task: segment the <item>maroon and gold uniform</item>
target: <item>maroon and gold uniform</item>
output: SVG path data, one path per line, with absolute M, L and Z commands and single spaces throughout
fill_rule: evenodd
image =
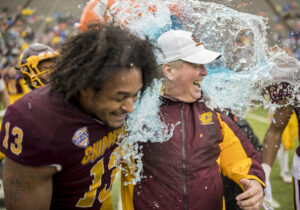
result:
M 8 75 L 5 75 L 4 78 L 5 85 L 9 95 L 10 100 L 12 104 L 20 98 L 26 94 L 30 92 L 30 91 L 26 83 L 21 74 L 17 74 L 13 77 L 15 78 L 9 78 Z
M 167 142 L 161 143 L 144 143 L 142 148 L 143 154 L 143 178 L 137 185 L 122 186 L 123 207 L 128 210 L 131 209 L 161 209 L 165 210 L 182 209 L 208 209 L 221 210 L 223 207 L 223 186 L 221 172 L 226 176 L 235 181 L 241 188 L 240 179 L 253 179 L 259 181 L 263 186 L 265 177 L 263 170 L 260 164 L 258 153 L 252 146 L 238 126 L 225 115 L 219 112 L 214 111 L 207 107 L 203 100 L 192 103 L 185 103 L 164 95 L 163 104 L 160 109 L 164 122 L 169 125 L 181 122 L 176 127 L 172 137 Z
M 0 136 L 1 140 L 0 149 L 9 159 L 25 165 L 36 166 L 52 166 L 57 168 L 57 172 L 53 177 L 53 193 L 51 205 L 51 209 L 100 209 L 103 202 L 109 194 L 117 171 L 115 164 L 115 153 L 118 148 L 116 144 L 117 136 L 121 129 L 112 129 L 103 124 L 98 120 L 86 115 L 75 102 L 68 102 L 63 104 L 61 98 L 58 94 L 54 93 L 51 97 L 49 92 L 50 86 L 46 85 L 28 94 L 7 109 L 6 113 L 3 120 Z

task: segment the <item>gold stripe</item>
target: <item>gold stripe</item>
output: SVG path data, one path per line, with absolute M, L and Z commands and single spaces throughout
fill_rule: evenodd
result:
M 221 151 L 220 158 L 220 166 L 222 171 L 224 175 L 232 179 L 243 189 L 243 187 L 240 183 L 241 178 L 248 179 L 252 179 L 256 180 L 265 186 L 264 182 L 256 176 L 248 174 L 250 169 L 252 165 L 252 158 L 248 157 L 239 139 L 231 129 L 221 118 L 219 113 L 217 113 L 218 119 L 221 125 L 222 129 L 223 140 L 220 144 Z M 241 160 L 237 162 L 236 160 Z

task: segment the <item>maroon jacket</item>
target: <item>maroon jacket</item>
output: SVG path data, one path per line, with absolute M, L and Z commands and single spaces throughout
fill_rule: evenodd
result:
M 139 209 L 143 210 L 152 209 L 174 210 L 175 209 L 192 209 L 196 210 L 203 209 L 222 209 L 223 201 L 223 185 L 220 169 L 226 177 L 227 176 L 238 183 L 241 178 L 251 179 L 255 179 L 264 185 L 264 173 L 261 167 L 258 154 L 254 149 L 241 130 L 225 115 L 219 112 L 213 111 L 206 106 L 204 101 L 200 101 L 192 103 L 184 103 L 168 97 L 164 97 L 161 109 L 161 114 L 166 124 L 170 125 L 180 122 L 176 127 L 170 140 L 164 143 L 143 143 L 143 176 L 147 176 L 134 186 L 133 190 L 128 189 L 122 190 L 123 204 L 126 210 L 133 209 Z

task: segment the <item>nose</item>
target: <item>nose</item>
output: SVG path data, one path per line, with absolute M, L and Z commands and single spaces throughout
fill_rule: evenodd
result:
M 128 113 L 132 113 L 134 110 L 134 101 L 132 97 L 128 97 L 121 106 L 121 109 L 126 112 Z
M 200 74 L 203 76 L 207 76 L 208 74 L 208 72 L 206 66 L 203 64 L 199 66 L 200 70 Z

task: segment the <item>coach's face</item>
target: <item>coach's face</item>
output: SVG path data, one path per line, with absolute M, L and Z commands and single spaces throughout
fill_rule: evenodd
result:
M 133 68 L 129 69 L 126 69 L 109 77 L 107 81 L 101 86 L 101 91 L 95 92 L 92 88 L 88 88 L 80 91 L 79 101 L 83 109 L 89 114 L 96 117 L 102 121 L 102 122 L 110 127 L 115 128 L 121 127 L 125 119 L 127 114 L 134 111 L 134 102 L 136 101 L 138 92 L 142 88 L 143 84 L 142 79 L 142 74 L 139 68 Z

